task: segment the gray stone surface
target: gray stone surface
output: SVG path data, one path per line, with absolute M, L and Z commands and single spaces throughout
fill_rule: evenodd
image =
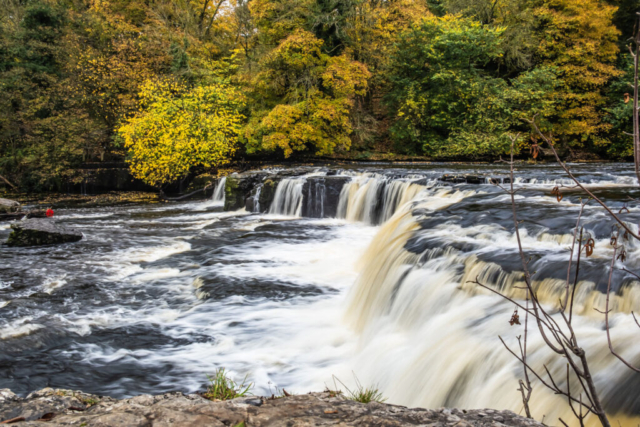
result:
M 55 220 L 46 218 L 32 218 L 15 223 L 11 225 L 12 231 L 7 241 L 7 246 L 35 246 L 73 242 L 81 240 L 83 236 L 79 231 L 66 228 L 58 224 Z
M 43 389 L 22 400 L 6 390 L 0 390 L 0 422 L 13 418 L 22 417 L 26 420 L 12 424 L 19 426 L 43 426 L 46 421 L 36 421 L 46 415 L 53 418 L 45 423 L 50 426 L 128 426 L 132 427 L 155 426 L 237 426 L 244 422 L 245 427 L 288 426 L 422 426 L 441 427 L 490 426 L 543 426 L 538 422 L 521 417 L 509 411 L 441 409 L 434 410 L 416 409 L 378 403 L 363 404 L 351 401 L 329 392 L 298 395 L 274 399 L 251 397 L 222 402 L 212 402 L 198 395 L 185 395 L 181 393 L 171 393 L 155 396 L 143 395 L 121 400 L 100 397 L 68 390 Z
M 0 199 L 0 213 L 11 213 L 18 212 L 20 209 L 20 203 L 17 202 L 12 200 L 1 198 Z

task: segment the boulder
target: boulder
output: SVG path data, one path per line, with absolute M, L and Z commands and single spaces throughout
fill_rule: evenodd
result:
M 1 214 L 8 213 L 14 213 L 19 211 L 20 209 L 20 203 L 17 202 L 12 200 L 1 198 L 0 199 L 0 212 Z
M 313 393 L 272 398 L 253 396 L 224 401 L 210 401 L 197 394 L 168 393 L 154 396 L 145 395 L 119 400 L 66 390 L 45 389 L 31 394 L 24 399 L 14 396 L 4 401 L 0 400 L 0 421 L 16 422 L 20 425 L 36 426 L 45 425 L 35 420 L 48 420 L 47 426 L 174 426 L 295 426 L 301 427 L 324 426 L 394 426 L 473 427 L 490 426 L 543 427 L 538 421 L 519 416 L 513 412 L 487 409 L 482 410 L 438 409 L 413 408 L 374 402 L 366 404 L 353 401 L 336 392 Z
M 53 219 L 41 218 L 32 218 L 11 225 L 12 231 L 7 241 L 7 246 L 35 246 L 75 242 L 81 240 L 83 237 L 82 233 L 72 229 L 68 229 L 58 224 Z

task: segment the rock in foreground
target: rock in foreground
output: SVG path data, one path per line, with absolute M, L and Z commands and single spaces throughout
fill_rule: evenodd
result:
M 7 241 L 7 246 L 35 246 L 75 242 L 81 240 L 83 236 L 80 232 L 66 228 L 56 223 L 55 220 L 43 218 L 32 218 L 11 225 L 12 231 Z
M 0 391 L 0 421 L 12 420 L 14 426 L 43 426 L 45 421 L 47 426 L 175 426 L 243 426 L 298 426 L 407 426 L 428 425 L 433 427 L 456 426 L 543 426 L 538 422 L 521 417 L 509 411 L 441 409 L 437 410 L 413 409 L 392 405 L 376 403 L 363 404 L 351 401 L 327 392 L 292 396 L 275 399 L 256 397 L 241 398 L 223 402 L 213 402 L 195 394 L 170 393 L 156 396 L 143 395 L 128 399 L 118 400 L 65 390 L 44 389 L 33 393 L 25 399 L 20 399 L 6 389 Z

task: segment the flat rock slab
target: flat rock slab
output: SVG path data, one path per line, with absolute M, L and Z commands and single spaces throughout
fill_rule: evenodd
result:
M 196 394 L 169 393 L 155 396 L 146 395 L 120 400 L 105 398 L 67 390 L 42 389 L 21 400 L 6 389 L 0 391 L 0 422 L 10 419 L 17 419 L 11 424 L 19 426 L 44 426 L 42 418 L 49 419 L 47 426 L 128 426 L 132 427 L 155 426 L 212 426 L 216 427 L 240 425 L 262 427 L 294 426 L 298 427 L 317 426 L 425 426 L 437 427 L 454 426 L 460 427 L 471 426 L 544 426 L 536 421 L 521 417 L 510 411 L 441 409 L 436 410 L 410 409 L 405 407 L 378 403 L 363 404 L 348 400 L 341 396 L 329 392 L 290 396 L 276 399 L 250 397 L 221 402 L 212 402 Z M 7 397 L 3 401 L 3 392 Z
M 15 223 L 11 225 L 12 231 L 7 241 L 7 246 L 35 246 L 66 243 L 82 240 L 83 234 L 75 230 L 69 229 L 57 224 L 55 220 L 46 218 L 33 218 Z

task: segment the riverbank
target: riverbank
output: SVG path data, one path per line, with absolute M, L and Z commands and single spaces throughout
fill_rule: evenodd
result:
M 363 426 L 409 426 L 413 425 L 448 426 L 543 426 L 534 420 L 521 417 L 510 411 L 442 409 L 432 410 L 406 407 L 374 402 L 364 404 L 349 400 L 333 392 L 313 393 L 275 398 L 253 396 L 224 401 L 210 401 L 198 394 L 168 393 L 157 395 L 143 395 L 121 400 L 88 394 L 78 391 L 46 388 L 32 393 L 24 399 L 18 397 L 7 389 L 0 390 L 0 423 L 11 421 L 11 425 L 26 426 L 41 426 L 45 421 L 47 426 L 106 426 L 125 425 L 130 427 L 143 426 L 266 426 Z

